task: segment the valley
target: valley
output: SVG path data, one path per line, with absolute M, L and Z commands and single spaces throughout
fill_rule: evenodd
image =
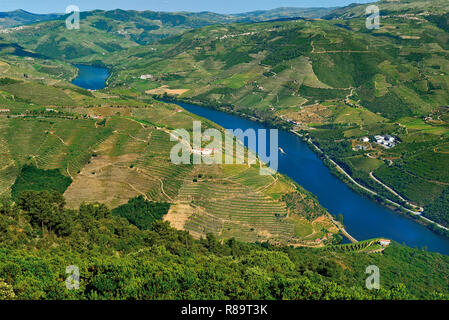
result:
M 307 136 L 360 184 L 376 192 L 381 198 L 396 202 L 411 210 L 416 207 L 422 207 L 424 216 L 447 228 L 448 222 L 446 167 L 448 160 L 445 153 L 437 152 L 448 144 L 447 95 L 445 66 L 447 62 L 446 31 L 441 25 L 447 17 L 443 8 L 440 15 L 434 13 L 420 17 L 417 29 L 414 19 L 397 15 L 382 16 L 383 28 L 369 32 L 364 30 L 364 18 L 335 17 L 331 20 L 302 19 L 291 21 L 204 27 L 151 46 L 151 51 L 144 47 L 129 49 L 126 62 L 117 68 L 111 79 L 110 87 L 125 85 L 141 93 L 144 87 L 147 94 L 211 107 L 227 112 L 260 120 L 269 125 L 290 129 Z M 392 135 L 399 143 L 393 148 L 385 148 L 375 143 L 376 135 Z M 116 58 L 112 56 L 103 62 L 112 64 Z M 363 144 L 359 141 L 366 136 L 371 142 Z M 372 179 L 371 174 L 393 191 Z M 143 74 L 152 76 L 147 79 L 139 79 Z
M 449 32 L 449 6 L 443 1 L 409 0 L 380 0 L 381 28 L 370 30 L 365 27 L 365 5 L 354 4 L 339 8 L 282 8 L 234 14 L 121 10 L 94 10 L 81 13 L 80 30 L 67 30 L 64 14 L 35 14 L 22 10 L 0 13 L 0 299 L 51 300 L 115 299 L 260 300 L 371 300 L 448 299 L 449 259 Z M 226 146 L 211 149 L 211 131 L 228 138 L 226 129 L 263 130 L 277 128 L 277 169 L 264 176 L 269 167 L 259 145 L 231 136 L 232 146 L 244 144 L 243 165 L 234 154 L 231 163 L 196 163 L 194 158 L 206 159 L 217 152 L 223 160 Z M 365 283 L 368 265 L 381 269 L 381 287 L 373 291 Z M 79 268 L 78 288 L 74 290 L 65 282 L 68 266 Z M 189 162 L 175 164 L 172 156 L 175 145 L 186 147 Z M 194 122 L 201 122 L 200 144 L 195 144 Z M 182 142 L 178 129 L 194 136 Z M 251 154 L 258 155 L 253 163 L 248 163 Z
M 181 210 L 185 221 L 178 228 L 188 230 L 197 238 L 203 237 L 210 232 L 226 239 L 232 238 L 253 242 L 269 241 L 276 243 L 321 246 L 326 242 L 332 242 L 339 231 L 315 199 L 299 186 L 279 174 L 272 177 L 259 176 L 257 163 L 253 168 L 244 165 L 208 167 L 210 166 L 175 165 L 170 162 L 170 151 L 175 143 L 170 141 L 169 128 L 189 128 L 197 117 L 187 112 L 178 112 L 178 107 L 149 99 L 144 102 L 95 91 L 82 91 L 88 101 L 76 100 L 77 106 L 67 106 L 69 97 L 76 92 L 64 89 L 67 101 L 61 100 L 59 104 L 35 106 L 33 110 L 23 110 L 12 105 L 4 118 L 0 119 L 4 151 L 3 164 L 0 174 L 3 195 L 7 196 L 16 187 L 22 166 L 29 165 L 41 170 L 59 170 L 60 174 L 71 179 L 71 183 L 62 190 L 69 208 L 77 208 L 83 203 L 101 202 L 112 209 L 127 203 L 129 199 L 142 195 L 146 200 L 171 203 L 172 207 L 169 216 Z M 82 69 L 74 82 L 87 88 L 103 86 L 108 74 L 97 68 Z M 307 218 L 298 212 L 289 214 L 285 202 L 281 200 L 285 194 L 298 194 L 304 204 L 303 211 L 319 208 L 320 212 Z M 5 90 L 16 93 L 13 100 L 20 99 L 22 93 L 13 91 L 6 85 Z M 297 228 L 311 231 L 305 232 L 295 232 Z M 216 125 L 208 121 L 206 127 Z M 233 208 L 227 212 L 223 211 L 225 207 Z M 202 189 L 207 189 L 210 194 L 206 195 Z M 252 203 L 251 209 L 246 208 L 248 203 Z M 56 95 L 59 89 L 53 86 Z M 29 84 L 21 83 L 22 88 Z M 28 181 L 30 185 L 38 182 Z M 20 189 L 28 189 L 24 185 Z M 42 190 L 38 187 L 32 190 Z

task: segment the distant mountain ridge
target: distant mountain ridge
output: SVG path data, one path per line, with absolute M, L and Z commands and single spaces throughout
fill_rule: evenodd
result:
M 195 21 L 198 23 L 204 22 L 213 23 L 244 22 L 270 20 L 274 19 L 298 17 L 309 18 L 319 18 L 329 13 L 336 8 L 307 8 L 281 7 L 276 9 L 266 10 L 261 10 L 243 13 L 231 14 L 221 14 L 207 11 L 199 12 L 167 12 L 144 10 L 146 11 L 126 10 L 119 9 L 113 10 L 97 10 L 82 12 L 87 15 L 109 12 L 127 12 L 134 16 L 137 15 L 146 15 L 150 14 L 162 16 L 174 16 L 183 17 L 189 20 Z M 8 12 L 0 12 L 0 28 L 6 28 L 22 26 L 40 22 L 59 19 L 65 16 L 61 13 L 43 14 L 31 13 L 21 9 Z
M 119 9 L 110 11 L 98 10 L 81 12 L 81 30 L 67 30 L 64 21 L 67 15 L 58 14 L 50 15 L 34 15 L 21 10 L 0 14 L 7 18 L 0 18 L 0 27 L 6 25 L 10 27 L 21 25 L 22 27 L 18 29 L 3 30 L 0 34 L 0 38 L 8 42 L 17 43 L 23 47 L 48 57 L 68 60 L 81 59 L 86 56 L 95 55 L 103 56 L 109 53 L 136 46 L 148 44 L 195 29 L 211 25 L 221 25 L 239 22 L 251 23 L 272 20 L 297 18 L 301 16 L 308 18 L 317 18 L 331 11 L 331 8 L 280 8 L 271 10 L 231 15 L 226 15 L 209 12 L 190 13 L 186 12 L 164 12 L 125 10 Z
M 307 8 L 285 7 L 281 7 L 276 9 L 268 10 L 260 10 L 249 12 L 237 14 L 232 14 L 231 16 L 244 19 L 250 21 L 250 20 L 254 21 L 269 20 L 284 18 L 292 18 L 296 17 L 309 18 L 320 18 L 338 8 L 336 7 L 315 7 Z
M 63 14 L 39 14 L 31 13 L 21 9 L 9 12 L 0 12 L 0 28 L 5 28 L 14 27 L 31 24 L 33 23 L 51 20 L 59 18 Z
M 324 19 L 347 19 L 364 17 L 366 14 L 366 7 L 373 4 L 379 7 L 381 16 L 400 15 L 440 15 L 449 12 L 449 1 L 445 0 L 383 0 L 379 1 L 373 1 L 372 3 L 360 4 L 353 3 L 347 6 L 335 9 L 331 12 L 321 17 Z

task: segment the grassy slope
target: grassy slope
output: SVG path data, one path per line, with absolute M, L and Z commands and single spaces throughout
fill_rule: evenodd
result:
M 449 226 L 449 217 L 446 197 L 449 181 L 444 173 L 447 169 L 441 162 L 446 155 L 436 151 L 449 143 L 449 126 L 445 111 L 439 108 L 448 102 L 449 56 L 447 43 L 449 36 L 444 26 L 448 19 L 445 6 L 441 5 L 432 15 L 400 17 L 394 15 L 382 18 L 382 28 L 371 32 L 364 27 L 364 19 L 355 19 L 324 21 L 300 20 L 296 21 L 212 26 L 186 33 L 181 36 L 165 40 L 153 46 L 128 49 L 125 60 L 122 53 L 106 58 L 105 63 L 117 66 L 111 80 L 112 86 L 124 84 L 139 92 L 171 92 L 165 89 L 181 89 L 185 91 L 179 98 L 225 109 L 233 112 L 249 114 L 273 123 L 279 123 L 280 117 L 301 122 L 297 129 L 318 128 L 309 132 L 322 148 L 354 175 L 357 180 L 390 199 L 399 199 L 368 176 L 370 171 L 408 200 L 425 207 L 427 216 Z M 402 142 L 397 148 L 387 150 L 372 144 L 367 152 L 354 152 L 352 148 L 360 137 L 387 133 L 396 135 Z M 421 118 L 430 114 L 439 121 L 425 121 Z M 141 74 L 150 74 L 154 77 L 149 80 L 138 79 Z M 367 157 L 368 152 L 378 160 L 374 162 Z M 335 124 L 332 126 L 320 126 L 316 124 Z M 415 163 L 425 164 L 423 169 Z
M 83 202 L 102 202 L 113 208 L 125 203 L 131 198 L 142 195 L 145 199 L 173 203 L 170 219 L 174 222 L 184 219 L 178 228 L 190 230 L 197 238 L 211 232 L 223 238 L 233 237 L 248 241 L 263 241 L 269 239 L 274 242 L 298 244 L 302 240 L 311 242 L 326 235 L 324 242 L 331 241 L 329 235 L 337 232 L 324 211 L 310 194 L 284 177 L 277 175 L 273 177 L 259 176 L 258 167 L 251 168 L 241 164 L 231 168 L 224 166 L 207 166 L 175 165 L 170 162 L 170 151 L 175 142 L 170 142 L 169 131 L 176 128 L 190 128 L 197 117 L 186 112 L 179 112 L 179 107 L 154 101 L 148 97 L 131 96 L 136 92 L 122 89 L 96 91 L 92 93 L 69 84 L 66 80 L 72 77 L 73 69 L 63 62 L 43 60 L 37 57 L 17 56 L 10 52 L 4 52 L 0 57 L 3 67 L 0 85 L 2 105 L 11 111 L 0 116 L 0 137 L 1 143 L 0 194 L 8 196 L 13 185 L 14 189 L 27 190 L 20 172 L 23 166 L 31 165 L 44 170 L 56 170 L 73 181 L 64 194 L 69 207 L 77 207 Z M 297 193 L 303 201 L 302 210 L 296 212 L 287 219 L 287 207 L 282 198 L 286 193 Z M 62 73 L 42 73 L 43 65 L 49 68 L 61 69 Z M 29 183 L 32 189 L 44 185 L 34 177 Z M 216 125 L 208 121 L 203 121 L 203 130 Z M 305 214 L 318 208 L 320 213 L 312 217 Z M 233 209 L 224 215 L 220 205 Z M 205 198 L 204 188 L 216 195 Z M 105 121 L 89 119 L 101 115 Z M 299 227 L 310 231 L 295 232 Z M 228 199 L 223 199 L 223 193 L 227 193 Z M 248 209 L 247 200 L 253 204 Z

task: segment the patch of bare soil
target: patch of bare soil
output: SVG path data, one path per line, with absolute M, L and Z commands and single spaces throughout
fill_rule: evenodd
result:
M 306 123 L 320 123 L 325 121 L 332 113 L 328 108 L 319 104 L 314 104 L 316 105 L 305 106 L 299 111 L 290 113 L 286 116 L 291 119 L 297 122 Z
M 184 230 L 185 223 L 187 222 L 189 218 L 194 212 L 195 208 L 194 208 L 187 204 L 183 204 L 180 203 L 172 205 L 168 213 L 164 216 L 163 220 L 168 221 L 173 228 L 180 230 Z
M 69 187 L 64 194 L 69 208 L 77 208 L 81 203 L 98 202 L 103 203 L 112 208 L 125 203 L 131 198 L 141 195 L 146 196 L 146 192 L 151 189 L 159 186 L 159 182 L 141 174 L 135 168 L 131 168 L 130 163 L 139 156 L 136 154 L 127 154 L 117 157 L 101 156 L 93 157 L 90 162 L 81 171 L 74 179 L 73 183 Z
M 160 87 L 155 89 L 149 90 L 146 91 L 147 94 L 159 95 L 165 93 L 169 95 L 181 95 L 190 90 L 188 89 L 169 89 L 167 85 L 164 85 Z

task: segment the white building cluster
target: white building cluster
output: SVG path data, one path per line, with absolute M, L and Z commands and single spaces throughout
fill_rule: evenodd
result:
M 140 76 L 141 81 L 142 80 L 146 80 L 154 78 L 153 77 L 153 75 L 148 74 L 144 74 Z
M 389 135 L 376 135 L 375 137 L 374 135 L 375 142 L 380 145 L 381 145 L 386 148 L 392 148 L 396 146 L 397 145 L 397 141 L 396 140 L 393 136 Z

